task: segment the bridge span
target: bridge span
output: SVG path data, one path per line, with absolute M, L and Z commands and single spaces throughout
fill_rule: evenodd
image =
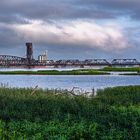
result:
M 33 57 L 33 50 L 32 43 L 28 42 L 27 44 L 26 42 L 26 57 L 21 57 L 9 55 L 0 55 L 0 67 L 25 67 L 29 68 L 38 66 L 41 67 L 50 67 L 48 66 L 55 67 L 83 67 L 90 66 L 88 67 L 101 66 L 140 66 L 140 62 L 138 60 L 134 59 L 115 59 L 111 62 L 109 62 L 105 59 L 92 59 L 80 60 L 76 59 L 62 60 L 52 61 L 54 60 L 46 60 L 42 62 L 43 61 L 35 60 Z
M 6 55 L 0 55 L 0 66 L 2 66 L 6 67 L 7 65 L 7 67 L 14 66 L 26 66 L 27 64 L 27 59 L 25 58 L 20 57 L 16 56 Z
M 90 66 L 88 67 L 101 66 L 140 66 L 140 62 L 135 59 L 115 59 L 111 62 L 109 62 L 105 59 L 88 59 L 81 61 L 76 59 L 74 60 L 57 60 L 59 61 L 47 60 L 46 62 L 42 62 L 42 63 L 37 60 L 33 59 L 30 60 L 30 61 L 26 58 L 16 56 L 6 55 L 0 55 L 0 67 L 31 67 L 39 66 L 46 67 L 50 67 L 48 66 L 55 67 L 83 67 Z

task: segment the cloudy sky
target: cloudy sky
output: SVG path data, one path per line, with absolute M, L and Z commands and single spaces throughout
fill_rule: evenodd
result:
M 110 59 L 117 58 L 137 58 L 139 61 L 140 59 L 139 55 L 140 51 L 140 0 L 0 0 L 0 54 L 7 54 L 20 56 L 25 57 L 25 42 L 33 42 L 34 48 L 34 57 L 37 57 L 37 55 L 42 53 L 46 50 L 48 50 L 49 59 L 71 59 L 102 58 Z

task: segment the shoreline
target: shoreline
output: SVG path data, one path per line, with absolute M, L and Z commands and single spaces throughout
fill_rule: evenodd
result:
M 19 70 L 11 71 L 0 71 L 0 75 L 130 75 L 135 76 L 136 74 L 136 76 L 140 75 L 140 67 L 132 68 L 115 68 L 105 67 L 107 68 L 97 69 L 85 69 L 69 70 L 41 70 L 33 71 L 21 70 L 17 71 Z
M 102 72 L 95 70 L 74 70 L 66 71 L 50 70 L 44 70 L 46 71 L 42 70 L 42 71 L 40 70 L 38 71 L 0 71 L 0 75 L 111 75 L 107 72 Z
M 115 71 L 113 74 L 108 72 L 109 73 L 58 73 L 60 72 L 56 73 L 46 73 L 34 72 L 36 73 L 32 72 L 31 73 L 29 72 L 22 72 L 24 73 L 20 72 L 14 72 L 16 71 L 12 72 L 0 72 L 0 75 L 76 75 L 74 76 L 78 75 L 76 76 L 81 75 L 81 76 L 84 75 L 107 75 L 122 76 L 139 76 L 140 74 L 138 73 L 117 73 L 116 75 Z

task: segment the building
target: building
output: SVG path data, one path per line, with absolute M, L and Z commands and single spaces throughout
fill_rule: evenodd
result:
M 46 63 L 47 61 L 47 51 L 43 54 L 38 56 L 38 62 L 41 63 Z

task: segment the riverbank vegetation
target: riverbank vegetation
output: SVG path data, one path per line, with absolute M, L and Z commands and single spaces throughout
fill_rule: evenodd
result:
M 140 136 L 140 86 L 131 86 L 127 87 L 123 87 L 107 88 L 103 90 L 97 90 L 97 96 L 92 96 L 88 97 L 81 95 L 78 96 L 69 94 L 68 90 L 45 90 L 39 89 L 34 91 L 33 89 L 2 88 L 0 88 L 0 139 L 5 140 L 70 140 L 101 140 L 139 140 Z
M 125 67 L 127 68 L 123 67 L 106 67 L 100 70 L 103 71 L 111 72 L 109 71 L 114 72 L 136 72 L 140 73 L 140 67 Z
M 85 69 L 71 70 L 61 70 L 63 71 L 55 70 L 46 70 L 30 71 L 0 71 L 0 74 L 3 75 L 109 75 L 111 71 L 112 72 L 125 72 L 122 74 L 120 75 L 140 75 L 140 67 L 125 68 L 123 67 L 104 67 L 106 68 L 98 69 L 92 69 L 94 68 L 89 69 Z M 126 72 L 131 72 L 129 73 L 125 73 Z
M 21 75 L 19 74 L 23 75 L 27 74 L 36 75 L 105 75 L 110 74 L 106 72 L 102 72 L 97 70 L 87 69 L 89 70 L 73 70 L 65 71 L 51 70 L 46 70 L 32 71 L 0 71 L 0 75 L 1 74 L 7 75 L 5 74 L 14 75 Z

